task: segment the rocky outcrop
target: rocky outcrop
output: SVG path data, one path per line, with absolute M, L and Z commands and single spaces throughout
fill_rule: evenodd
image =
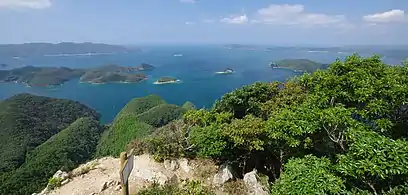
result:
M 264 189 L 264 187 L 261 182 L 256 170 L 254 170 L 245 174 L 243 180 L 245 183 L 248 190 L 248 194 L 251 195 L 266 195 L 270 194 Z
M 218 172 L 214 175 L 213 180 L 213 184 L 217 186 L 221 185 L 225 183 L 234 179 L 234 176 L 232 167 L 228 164 L 225 163 L 221 165 Z

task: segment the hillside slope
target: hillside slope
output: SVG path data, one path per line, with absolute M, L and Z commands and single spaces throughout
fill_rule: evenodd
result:
M 71 100 L 57 99 L 27 94 L 20 94 L 4 100 L 0 104 L 0 175 L 5 172 L 11 171 L 17 168 L 24 163 L 27 153 L 44 142 L 51 137 L 67 127 L 73 122 L 79 118 L 84 117 L 89 117 L 97 120 L 99 116 L 95 111 L 82 104 Z
M 40 190 L 46 186 L 50 177 L 59 169 L 67 171 L 86 161 L 91 157 L 95 150 L 100 134 L 103 130 L 98 121 L 88 117 L 78 119 L 67 128 L 52 137 L 28 153 L 25 163 L 0 184 L 0 194 L 30 194 Z

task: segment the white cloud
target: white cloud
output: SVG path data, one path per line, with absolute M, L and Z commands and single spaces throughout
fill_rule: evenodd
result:
M 0 8 L 24 8 L 39 9 L 43 9 L 51 7 L 52 4 L 50 0 L 0 0 Z
M 377 13 L 369 15 L 363 16 L 363 20 L 370 23 L 384 23 L 395 22 L 399 22 L 404 21 L 405 17 L 405 12 L 402 10 L 395 9 L 393 10 L 388 11 L 381 13 Z
M 245 15 L 236 16 L 232 16 L 224 18 L 223 18 L 219 21 L 223 23 L 234 24 L 243 24 L 248 22 L 248 17 L 244 14 Z
M 196 23 L 197 22 L 188 21 L 184 23 L 187 25 L 195 25 Z
M 294 5 L 284 4 L 280 5 L 272 4 L 267 7 L 258 10 L 257 15 L 257 19 L 252 21 L 259 23 L 275 24 L 286 25 L 304 25 L 308 26 L 315 25 L 329 25 L 346 23 L 347 19 L 344 15 L 330 15 L 319 13 L 310 13 L 306 12 L 304 6 L 299 4 L 292 4 Z
M 198 1 L 199 0 L 180 0 L 180 2 L 185 3 L 194 3 Z

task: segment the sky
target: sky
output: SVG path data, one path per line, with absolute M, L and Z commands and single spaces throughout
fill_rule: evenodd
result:
M 0 0 L 0 44 L 35 42 L 93 42 L 115 44 L 224 44 L 228 43 L 282 45 L 347 45 L 408 44 L 408 0 Z

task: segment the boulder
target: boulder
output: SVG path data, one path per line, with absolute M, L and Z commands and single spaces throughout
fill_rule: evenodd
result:
M 53 175 L 53 178 L 61 178 L 63 180 L 67 179 L 69 176 L 70 175 L 66 172 L 59 170 Z
M 213 184 L 216 185 L 221 185 L 233 179 L 234 179 L 233 170 L 231 166 L 225 163 L 221 165 L 217 173 L 214 175 L 213 180 Z
M 183 158 L 181 159 L 180 159 L 178 163 L 180 167 L 184 172 L 189 173 L 191 169 L 191 168 L 188 163 L 189 163 L 188 160 L 189 159 Z
M 245 183 L 248 190 L 248 194 L 251 195 L 266 195 L 270 194 L 264 189 L 264 187 L 261 182 L 256 170 L 254 168 L 254 170 L 245 174 L 243 180 Z
M 177 161 L 171 160 L 165 160 L 164 162 L 164 166 L 167 170 L 174 171 L 178 169 L 179 167 L 179 165 Z
M 61 186 L 65 185 L 70 182 L 70 179 L 66 179 L 61 182 Z

